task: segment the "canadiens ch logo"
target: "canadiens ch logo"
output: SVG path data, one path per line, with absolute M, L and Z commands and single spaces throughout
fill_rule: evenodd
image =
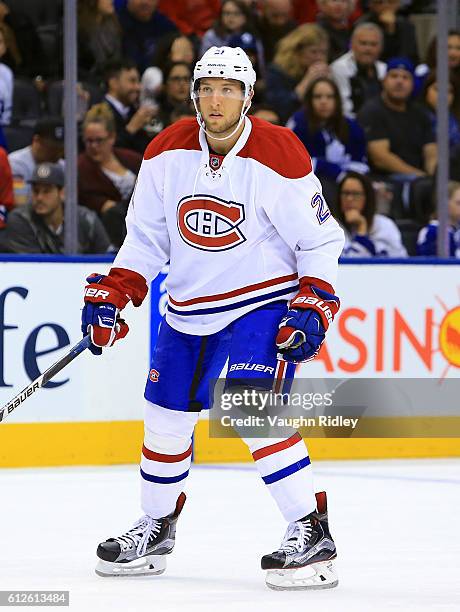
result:
M 152 368 L 149 373 L 149 378 L 151 382 L 155 383 L 159 381 L 159 372 L 155 369 Z
M 200 194 L 195 196 L 187 196 L 179 202 L 177 210 L 177 223 L 179 232 L 183 240 L 192 247 L 208 251 L 224 251 L 235 247 L 247 240 L 239 227 L 245 219 L 244 205 L 223 200 L 214 196 Z

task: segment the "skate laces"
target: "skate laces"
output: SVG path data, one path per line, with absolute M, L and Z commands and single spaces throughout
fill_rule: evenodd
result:
M 161 519 L 155 519 L 147 515 L 145 515 L 136 522 L 131 529 L 120 537 L 114 538 L 120 545 L 122 552 L 135 547 L 139 557 L 144 555 L 146 551 L 150 537 L 160 532 L 161 526 Z
M 280 550 L 288 554 L 302 551 L 310 539 L 313 531 L 311 520 L 309 518 L 289 523 L 286 533 L 280 546 Z

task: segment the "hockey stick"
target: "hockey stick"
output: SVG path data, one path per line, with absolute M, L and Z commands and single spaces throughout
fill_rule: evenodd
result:
M 27 399 L 38 389 L 42 387 L 49 382 L 52 378 L 86 349 L 90 346 L 90 335 L 83 338 L 58 360 L 36 379 L 27 386 L 17 395 L 0 409 L 0 422 L 2 422 L 10 413 Z

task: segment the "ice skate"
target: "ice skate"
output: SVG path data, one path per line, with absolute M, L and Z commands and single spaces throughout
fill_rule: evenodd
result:
M 185 494 L 181 493 L 178 498 L 174 512 L 167 516 L 159 519 L 155 519 L 147 515 L 138 520 L 126 533 L 116 538 L 111 538 L 98 545 L 97 554 L 99 559 L 95 572 L 102 577 L 121 576 L 156 575 L 164 573 L 166 566 L 166 555 L 172 552 L 175 542 L 176 522 L 186 500 Z
M 261 566 L 263 570 L 267 570 L 266 583 L 269 588 L 276 590 L 299 590 L 332 588 L 338 585 L 338 578 L 333 565 L 332 560 L 336 558 L 336 548 L 329 531 L 328 522 L 326 492 L 316 493 L 317 510 L 297 521 L 290 523 L 279 549 L 272 553 L 262 557 Z

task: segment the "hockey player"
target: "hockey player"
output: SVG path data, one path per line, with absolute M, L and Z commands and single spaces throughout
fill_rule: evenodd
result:
M 166 566 L 165 556 L 174 548 L 176 522 L 185 502 L 184 485 L 191 464 L 191 437 L 201 409 L 209 409 L 209 382 L 217 377 L 228 360 L 227 383 L 239 376 L 232 364 L 264 364 L 263 373 L 247 367 L 244 383 L 258 385 L 262 379 L 271 385 L 293 377 L 296 364 L 315 357 L 340 305 L 334 293 L 338 259 L 343 247 L 343 233 L 329 212 L 306 150 L 291 131 L 247 116 L 256 77 L 250 61 L 241 48 L 213 47 L 196 64 L 191 85 L 191 96 L 197 112 L 197 119 L 186 118 L 164 130 L 147 148 L 127 216 L 127 236 L 108 275 L 92 275 L 87 281 L 81 331 L 91 334 L 92 351 L 97 354 L 127 334 L 128 327 L 118 313 L 130 302 L 139 307 L 147 293 L 149 284 L 169 260 L 167 312 L 160 328 L 145 391 L 145 431 L 141 462 L 141 505 L 145 514 L 128 532 L 99 544 L 97 573 L 102 576 L 162 573 Z M 245 439 L 263 480 L 289 525 L 279 549 L 261 559 L 268 587 L 279 589 L 328 588 L 338 584 L 332 561 L 337 553 L 329 531 L 325 492 L 314 494 L 310 458 L 299 433 L 285 439 Z

